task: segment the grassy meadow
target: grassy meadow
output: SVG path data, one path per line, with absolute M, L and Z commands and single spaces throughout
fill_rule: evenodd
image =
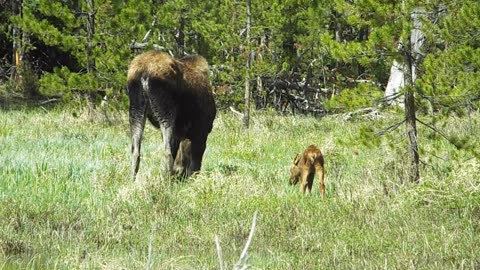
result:
M 415 184 L 407 183 L 405 174 L 406 147 L 402 127 L 381 140 L 359 136 L 366 129 L 380 130 L 393 124 L 400 116 L 388 115 L 378 120 L 344 120 L 340 115 L 318 118 L 302 116 L 279 116 L 272 112 L 254 113 L 250 130 L 243 130 L 239 117 L 229 112 L 219 112 L 209 139 L 201 173 L 183 182 L 173 182 L 163 176 L 163 151 L 161 134 L 148 123 L 144 137 L 139 175 L 136 181 L 130 179 L 130 148 L 127 113 L 110 113 L 108 121 L 101 115 L 91 118 L 84 112 L 73 109 L 52 108 L 4 107 L 0 109 L 0 269 L 148 269 L 220 269 L 214 237 L 220 238 L 223 263 L 226 269 L 232 269 L 241 253 L 249 234 L 254 212 L 258 211 L 257 221 L 247 263 L 251 269 L 480 269 L 480 162 L 469 154 L 454 147 L 425 127 L 419 126 L 421 153 L 421 183 Z M 326 155 L 326 198 L 321 201 L 317 187 L 311 196 L 301 196 L 297 187 L 288 185 L 289 169 L 295 154 L 314 142 Z M 448 134 L 471 135 L 476 141 L 480 140 L 479 118 L 477 114 L 470 123 L 465 118 L 450 118 L 441 129 Z

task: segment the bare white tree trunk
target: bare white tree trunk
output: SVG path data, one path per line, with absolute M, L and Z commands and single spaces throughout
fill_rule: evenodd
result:
M 411 14 L 411 18 L 413 21 L 413 29 L 410 38 L 411 50 L 412 58 L 411 74 L 412 82 L 415 82 L 417 76 L 416 71 L 416 64 L 422 59 L 424 54 L 421 51 L 424 41 L 424 35 L 421 30 L 422 26 L 422 23 L 420 18 L 425 12 L 423 8 L 416 8 Z M 390 70 L 390 75 L 385 91 L 385 98 L 389 101 L 388 103 L 393 105 L 397 105 L 404 108 L 404 104 L 402 99 L 396 99 L 398 96 L 400 91 L 404 86 L 404 82 L 405 80 L 404 75 L 406 67 L 405 67 L 404 63 L 400 63 L 394 60 L 392 66 Z
M 400 102 L 400 99 L 396 99 L 396 98 L 399 93 L 400 89 L 404 87 L 404 70 L 402 63 L 397 62 L 399 61 L 394 60 L 392 66 L 390 70 L 390 75 L 385 91 L 385 97 L 388 101 L 388 104 L 401 106 L 402 108 L 404 107 L 403 102 Z

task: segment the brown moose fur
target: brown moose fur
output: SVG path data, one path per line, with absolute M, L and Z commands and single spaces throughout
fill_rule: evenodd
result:
M 319 190 L 322 198 L 324 198 L 325 189 L 324 176 L 324 158 L 319 148 L 314 145 L 309 145 L 306 149 L 302 154 L 297 154 L 294 160 L 293 164 L 291 168 L 290 184 L 294 185 L 300 182 L 300 191 L 304 193 L 306 192 L 311 193 L 312 188 L 315 174 L 317 174 L 319 178 Z
M 182 174 L 189 176 L 200 169 L 208 135 L 212 129 L 213 123 L 216 113 L 216 108 L 208 76 L 208 63 L 202 56 L 190 56 L 177 60 L 166 53 L 155 51 L 149 51 L 135 57 L 130 64 L 127 77 L 130 106 L 129 111 L 129 118 L 132 143 L 132 172 L 134 179 L 139 169 L 141 143 L 146 117 L 156 128 L 161 128 L 167 160 L 167 170 L 171 175 Z

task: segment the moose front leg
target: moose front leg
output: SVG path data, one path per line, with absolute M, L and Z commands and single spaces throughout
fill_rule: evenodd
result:
M 191 141 L 191 161 L 190 166 L 188 172 L 189 175 L 192 175 L 194 173 L 199 171 L 201 167 L 202 163 L 203 156 L 206 149 L 206 136 L 205 138 L 194 140 Z
M 300 190 L 304 195 L 307 189 L 307 183 L 308 185 L 307 181 L 308 173 L 304 171 L 302 171 L 300 178 Z
M 164 143 L 166 159 L 167 161 L 166 170 L 170 173 L 168 174 L 173 175 L 175 174 L 174 170 L 174 166 L 175 158 L 177 154 L 179 146 L 179 140 L 175 137 L 174 128 L 172 125 L 162 125 L 162 131 Z
M 322 199 L 324 198 L 325 194 L 325 173 L 324 166 L 321 164 L 319 163 L 315 165 L 316 173 L 318 175 L 319 179 L 319 191 Z

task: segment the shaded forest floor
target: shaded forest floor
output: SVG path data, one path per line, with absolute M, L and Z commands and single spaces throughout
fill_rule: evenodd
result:
M 256 230 L 248 252 L 250 269 L 414 269 L 447 269 L 456 268 L 477 269 L 480 265 L 480 162 L 468 153 L 458 149 L 422 126 L 419 131 L 422 163 L 420 185 L 405 182 L 405 144 L 403 127 L 380 140 L 366 135 L 365 130 L 380 130 L 399 120 L 401 116 L 390 114 L 374 121 L 366 120 L 345 121 L 340 117 L 279 116 L 272 112 L 254 113 L 250 130 L 244 130 L 238 117 L 228 112 L 219 113 L 210 136 L 201 174 L 182 182 L 173 182 L 162 176 L 163 152 L 161 133 L 148 124 L 144 137 L 139 177 L 134 183 L 130 178 L 130 147 L 127 113 L 111 113 L 107 122 L 104 117 L 90 118 L 84 112 L 71 109 L 51 108 L 0 109 L 0 268 L 10 269 L 27 268 L 71 269 L 76 268 L 133 269 L 145 268 L 149 260 L 153 269 L 219 269 L 219 263 L 214 240 L 215 234 L 219 237 L 225 266 L 230 270 L 238 259 L 247 239 L 254 212 L 258 211 Z M 296 153 L 313 143 L 317 144 L 326 156 L 326 200 L 321 200 L 317 190 L 308 198 L 299 194 L 298 188 L 288 185 L 289 168 Z M 463 118 L 450 118 L 441 129 L 447 134 L 468 135 L 478 142 L 480 137 L 479 116 L 475 114 L 472 123 Z

